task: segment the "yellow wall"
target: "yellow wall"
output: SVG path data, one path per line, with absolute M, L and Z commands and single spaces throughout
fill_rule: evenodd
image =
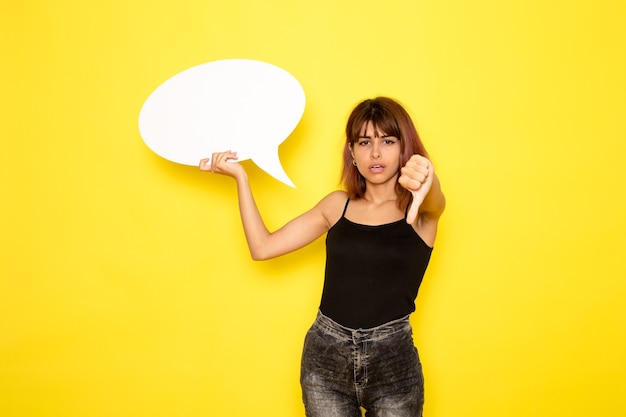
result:
M 192 66 L 221 58 L 250 58 L 277 64 L 297 77 L 308 94 L 303 122 L 279 149 L 284 168 L 299 188 L 290 189 L 246 161 L 260 207 L 272 229 L 300 213 L 337 186 L 342 132 L 348 111 L 360 99 L 380 94 L 398 97 L 411 111 L 437 167 L 449 202 L 436 249 L 412 319 L 426 374 L 426 414 L 431 417 L 468 416 L 623 416 L 626 412 L 625 262 L 625 82 L 626 5 L 616 1 L 423 1 L 403 0 L 131 1 L 25 0 L 4 5 L 0 14 L 0 160 L 2 207 L 0 243 L 0 416 L 66 417 L 303 416 L 298 379 L 300 350 L 304 333 L 314 318 L 322 284 L 323 239 L 297 253 L 260 264 L 250 261 L 238 219 L 233 181 L 160 159 L 143 144 L 137 129 L 138 114 L 146 97 L 167 78 Z

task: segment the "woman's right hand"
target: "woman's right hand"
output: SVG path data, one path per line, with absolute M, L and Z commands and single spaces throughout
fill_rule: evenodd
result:
M 240 174 L 244 173 L 244 169 L 239 163 L 235 163 L 238 158 L 236 152 L 228 151 L 224 152 L 213 153 L 211 158 L 205 158 L 200 161 L 199 168 L 201 171 L 217 173 L 237 178 Z

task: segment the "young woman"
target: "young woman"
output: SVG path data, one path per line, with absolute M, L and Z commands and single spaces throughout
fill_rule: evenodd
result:
M 325 233 L 327 253 L 325 279 L 318 316 L 306 336 L 301 366 L 301 384 L 307 417 L 360 417 L 362 407 L 369 417 L 421 417 L 424 399 L 423 378 L 419 357 L 413 342 L 409 316 L 415 309 L 414 303 L 434 245 L 438 222 L 445 206 L 445 200 L 432 164 L 409 115 L 399 103 L 388 97 L 364 100 L 354 108 L 347 122 L 343 172 L 345 190 L 332 192 L 311 209 L 274 232 L 268 231 L 255 204 L 244 167 L 231 161 L 238 159 L 235 152 L 216 153 L 200 162 L 200 169 L 233 177 L 237 184 L 240 212 L 247 242 L 253 259 L 262 260 L 280 256 L 309 244 Z

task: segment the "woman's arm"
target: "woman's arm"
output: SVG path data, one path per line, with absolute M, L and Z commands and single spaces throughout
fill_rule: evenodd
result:
M 209 171 L 233 177 L 237 184 L 239 208 L 245 235 L 251 255 L 254 260 L 265 260 L 291 252 L 312 242 L 328 230 L 328 211 L 333 205 L 328 196 L 310 210 L 292 220 L 274 232 L 270 232 L 265 225 L 259 211 L 253 196 L 245 169 L 238 163 L 232 163 L 237 159 L 236 152 L 228 152 L 213 154 L 212 158 L 200 160 L 200 170 Z

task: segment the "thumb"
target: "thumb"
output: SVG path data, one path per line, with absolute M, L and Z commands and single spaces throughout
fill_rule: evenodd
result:
M 423 200 L 423 196 L 416 192 L 413 192 L 413 199 L 407 213 L 406 222 L 409 224 L 413 224 L 416 219 L 418 214 L 419 208 Z

